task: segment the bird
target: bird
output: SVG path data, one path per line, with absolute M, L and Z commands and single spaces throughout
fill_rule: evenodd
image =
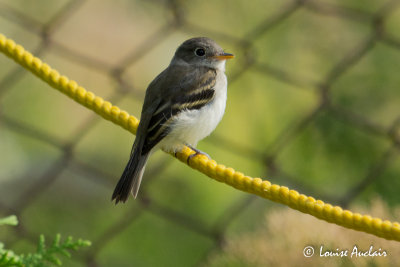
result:
M 196 151 L 187 159 L 199 154 L 209 155 L 195 148 L 198 142 L 206 137 L 214 130 L 221 120 L 225 111 L 227 96 L 227 78 L 225 74 L 225 66 L 226 60 L 234 58 L 233 54 L 227 53 L 212 39 L 205 37 L 196 37 L 184 41 L 177 49 L 168 67 L 159 74 L 149 85 L 146 91 L 139 124 L 128 162 L 113 192 L 112 199 L 115 203 L 126 202 L 131 193 L 135 199 L 138 194 L 146 163 L 151 153 L 160 148 L 167 152 L 174 153 L 181 150 L 185 145 Z

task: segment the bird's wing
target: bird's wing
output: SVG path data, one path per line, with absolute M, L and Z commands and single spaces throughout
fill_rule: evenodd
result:
M 154 90 L 150 87 L 148 102 L 154 99 L 159 99 L 157 106 L 152 112 L 151 116 L 147 116 L 149 119 L 146 128 L 144 142 L 142 148 L 142 155 L 147 153 L 171 131 L 171 123 L 176 115 L 185 110 L 190 110 L 199 109 L 213 100 L 215 92 L 214 88 L 216 83 L 216 70 L 208 68 L 190 68 L 190 71 L 186 68 L 175 66 L 167 69 L 160 82 L 154 86 L 159 86 L 159 90 Z M 160 95 L 150 97 L 155 91 Z M 145 105 L 148 104 L 145 99 Z

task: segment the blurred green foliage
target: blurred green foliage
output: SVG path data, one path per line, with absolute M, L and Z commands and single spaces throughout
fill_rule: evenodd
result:
M 4 244 L 0 242 L 0 266 L 5 267 L 21 266 L 22 267 L 34 267 L 57 266 L 61 266 L 62 262 L 59 257 L 60 254 L 66 257 L 72 257 L 68 250 L 77 250 L 83 247 L 87 247 L 91 245 L 90 241 L 79 239 L 74 241 L 72 237 L 69 237 L 65 240 L 61 242 L 61 235 L 57 234 L 50 247 L 47 247 L 45 241 L 45 237 L 41 234 L 37 247 L 36 252 L 32 253 L 17 255 L 12 250 L 4 249 Z M 11 215 L 0 219 L 0 226 L 5 225 L 16 225 L 19 224 L 15 215 Z

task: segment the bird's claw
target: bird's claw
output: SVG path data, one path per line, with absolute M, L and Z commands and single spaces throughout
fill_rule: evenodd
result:
M 198 155 L 204 155 L 208 157 L 209 159 L 211 158 L 208 154 L 197 149 L 189 145 L 186 145 L 194 151 L 196 152 L 188 156 L 187 161 L 188 166 L 190 162 L 190 161 L 192 158 Z

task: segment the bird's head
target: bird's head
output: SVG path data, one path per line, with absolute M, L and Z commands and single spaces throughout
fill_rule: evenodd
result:
M 172 62 L 178 64 L 187 64 L 197 66 L 205 66 L 217 69 L 222 67 L 223 68 L 227 59 L 231 59 L 235 56 L 229 53 L 225 53 L 224 51 L 216 42 L 209 38 L 205 37 L 199 37 L 193 38 L 187 40 L 180 45 L 176 51 Z

